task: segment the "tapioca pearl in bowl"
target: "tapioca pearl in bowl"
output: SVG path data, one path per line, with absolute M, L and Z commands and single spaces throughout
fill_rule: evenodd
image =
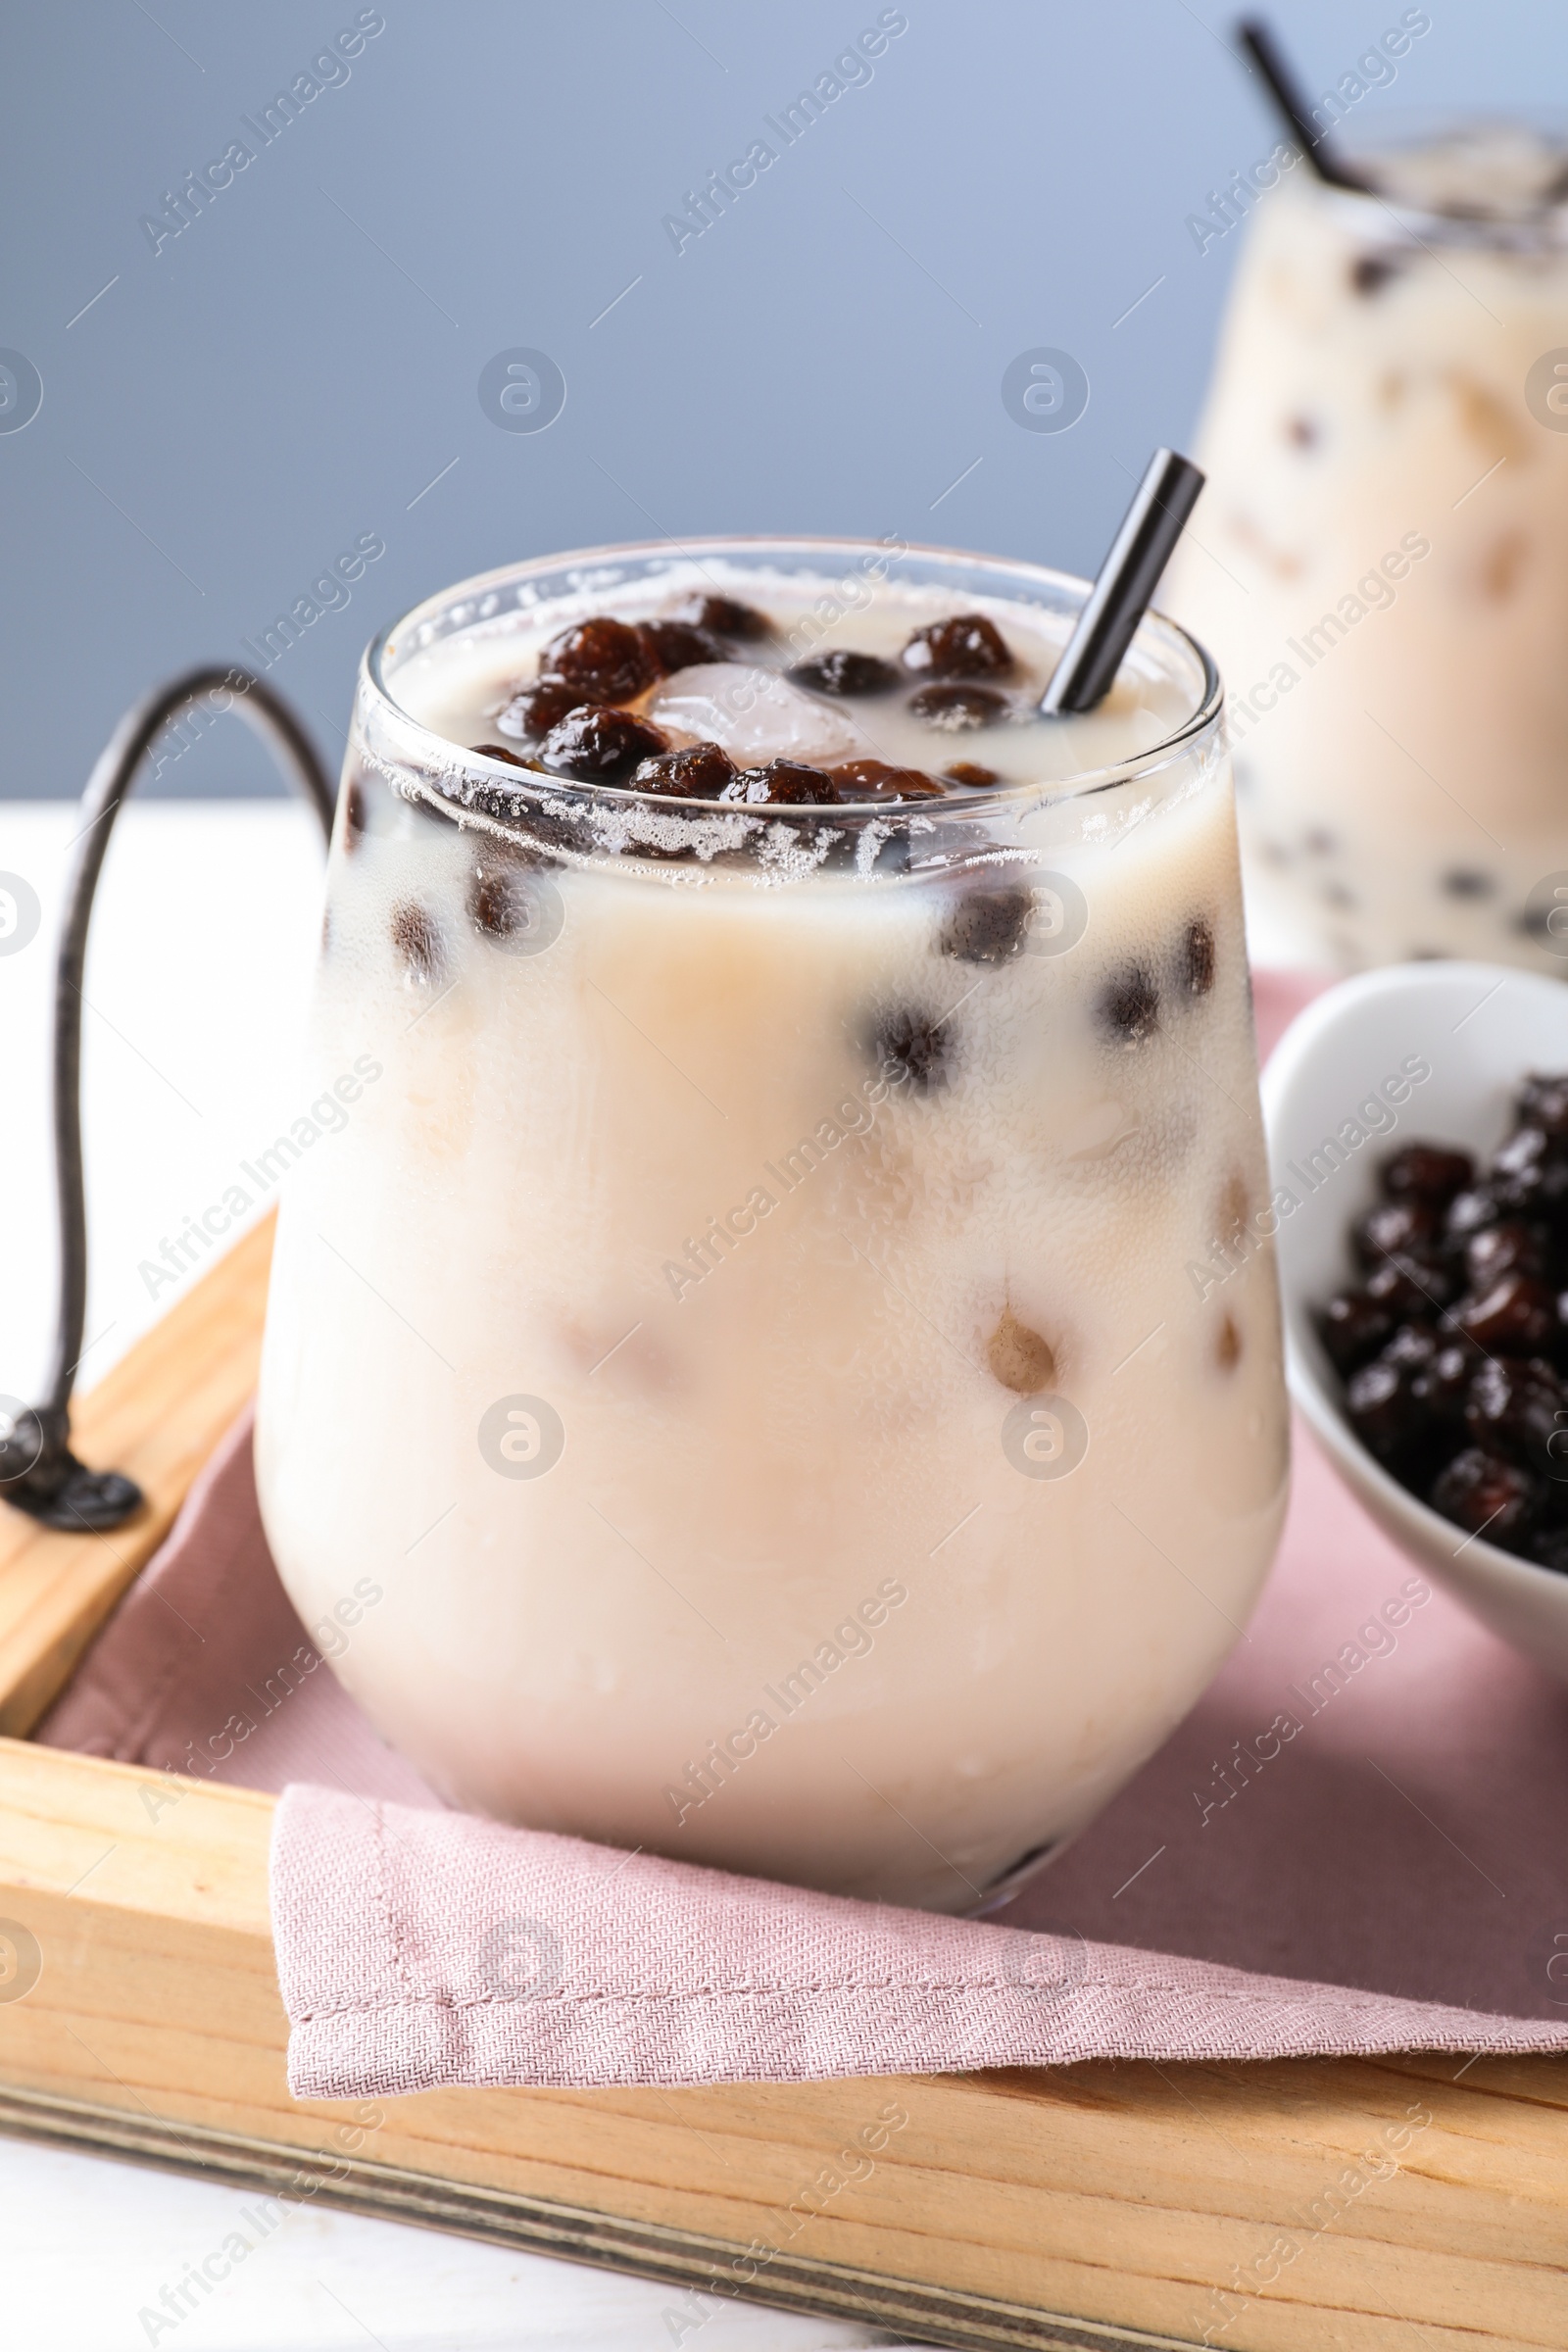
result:
M 1387 1407 L 1390 1444 L 1399 1443 L 1403 1391 L 1420 1378 L 1430 1404 L 1448 1415 L 1456 1446 L 1480 1353 L 1462 1329 L 1446 1321 L 1447 1299 L 1432 1314 L 1433 1272 L 1424 1262 L 1416 1282 L 1396 1256 L 1355 1288 L 1355 1241 L 1381 1192 L 1380 1168 L 1405 1138 L 1438 1145 L 1447 1160 L 1444 1183 L 1462 1176 L 1464 1155 L 1490 1156 L 1507 1133 L 1521 1087 L 1533 1071 L 1568 1065 L 1568 999 L 1559 981 L 1506 966 L 1446 961 L 1394 966 L 1343 983 L 1315 1001 L 1292 1025 L 1263 1071 L 1263 1096 L 1276 1201 L 1290 1198 L 1276 1236 L 1292 1394 L 1336 1469 L 1386 1533 L 1493 1630 L 1557 1678 L 1568 1682 L 1568 1574 L 1511 1553 L 1464 1523 L 1486 1490 L 1493 1446 L 1454 1473 L 1443 1494 L 1450 1516 L 1408 1490 L 1379 1459 L 1350 1421 L 1346 1383 L 1382 1355 L 1405 1324 L 1431 1321 L 1442 1342 L 1425 1370 L 1409 1366 L 1403 1383 L 1382 1377 L 1387 1396 L 1358 1393 L 1358 1408 L 1369 1423 L 1374 1407 Z M 1462 1258 L 1474 1234 L 1505 1219 L 1476 1186 L 1450 1194 L 1444 1228 Z M 1512 1481 L 1494 1482 L 1493 1505 L 1517 1509 Z M 1371 1138 L 1357 1111 L 1378 1115 L 1381 1132 Z M 1363 1143 L 1323 1147 L 1359 1129 Z M 1323 1315 L 1325 1302 L 1344 1297 L 1341 1315 Z

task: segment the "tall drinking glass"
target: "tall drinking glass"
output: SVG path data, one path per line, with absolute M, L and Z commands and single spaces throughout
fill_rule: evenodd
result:
M 1475 125 L 1398 138 L 1354 156 L 1377 192 L 1328 187 L 1299 165 L 1256 209 L 1236 281 L 1198 454 L 1210 478 L 1197 544 L 1189 533 L 1170 575 L 1169 605 L 1214 648 L 1227 677 L 1248 886 L 1270 954 L 1347 969 L 1433 954 L 1502 959 L 1561 972 L 1568 943 L 1568 147 L 1523 127 Z
M 1050 723 L 1033 710 L 1085 586 L 1031 565 L 848 542 L 717 542 L 523 564 L 436 596 L 371 646 L 361 677 L 331 866 L 309 1092 L 330 1114 L 290 1172 L 272 1282 L 257 1438 L 263 1517 L 284 1584 L 373 1721 L 452 1800 L 505 1820 L 953 1912 L 995 1899 L 1101 1808 L 1182 1717 L 1236 1640 L 1272 1556 L 1285 1500 L 1286 1416 L 1231 792 L 1213 665 L 1176 626 L 1148 618 L 1102 711 Z M 528 744 L 542 649 L 595 614 L 640 625 L 674 611 L 707 616 L 697 642 L 663 636 L 664 655 L 716 655 L 621 692 L 624 710 L 681 741 L 796 762 L 722 802 L 682 797 L 665 770 L 614 785 L 550 772 Z

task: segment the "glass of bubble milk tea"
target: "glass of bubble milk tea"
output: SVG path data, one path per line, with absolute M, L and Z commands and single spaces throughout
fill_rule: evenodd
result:
M 1093 715 L 1044 720 L 1036 706 L 1084 597 L 1084 583 L 1026 564 L 843 541 L 714 540 L 686 550 L 620 548 L 504 568 L 430 599 L 371 646 L 362 672 L 335 835 L 314 1026 L 314 1089 L 372 1067 L 348 1122 L 290 1176 L 273 1271 L 256 1446 L 264 1522 L 284 1584 L 307 1620 L 374 1585 L 335 1668 L 377 1727 L 451 1802 L 509 1821 L 835 1890 L 958 1913 L 998 1900 L 1095 1814 L 1184 1715 L 1238 1637 L 1276 1545 L 1288 1474 L 1279 1331 L 1231 793 L 1214 666 L 1180 628 L 1150 615 Z
M 1342 969 L 1440 954 L 1564 968 L 1568 918 L 1552 888 L 1568 877 L 1568 145 L 1520 125 L 1475 123 L 1441 132 L 1402 134 L 1346 156 L 1366 188 L 1333 185 L 1298 161 L 1251 215 L 1200 442 L 1209 480 L 1200 546 L 1190 532 L 1171 569 L 1169 603 L 1215 650 L 1228 681 L 1244 852 L 1258 953 Z

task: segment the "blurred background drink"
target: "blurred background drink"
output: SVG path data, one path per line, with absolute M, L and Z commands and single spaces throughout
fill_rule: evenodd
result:
M 1198 455 L 1211 481 L 1197 543 L 1189 532 L 1168 579 L 1168 607 L 1212 646 L 1227 681 L 1254 956 L 1350 969 L 1407 957 L 1457 954 L 1562 969 L 1550 883 L 1568 860 L 1568 152 L 1559 139 L 1518 124 L 1473 124 L 1347 152 L 1344 168 L 1366 187 L 1336 186 L 1303 159 L 1257 207 L 1233 293 Z

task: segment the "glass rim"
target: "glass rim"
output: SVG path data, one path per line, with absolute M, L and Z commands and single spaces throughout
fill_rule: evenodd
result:
M 421 600 L 373 635 L 361 658 L 360 682 L 397 724 L 427 745 L 433 768 L 470 772 L 476 782 L 520 793 L 532 788 L 622 806 L 645 806 L 690 818 L 743 812 L 792 818 L 904 819 L 917 811 L 930 819 L 1013 808 L 1025 801 L 1057 803 L 1119 787 L 1159 770 L 1222 720 L 1226 697 L 1223 682 L 1209 650 L 1176 619 L 1151 605 L 1135 635 L 1162 633 L 1196 662 L 1201 680 L 1196 707 L 1169 734 L 1123 761 L 1083 769 L 1060 779 L 1004 781 L 996 787 L 915 802 L 854 802 L 768 804 L 712 804 L 571 777 L 494 759 L 438 733 L 400 703 L 385 672 L 385 657 L 400 633 L 462 598 L 482 596 L 534 575 L 619 559 L 735 557 L 769 549 L 794 554 L 816 550 L 837 558 L 890 553 L 882 540 L 829 534 L 735 533 L 700 537 L 611 542 L 524 559 L 462 579 Z M 1046 585 L 1070 598 L 1075 612 L 1091 594 L 1092 583 L 1078 575 L 1022 559 L 901 539 L 892 563 L 906 557 L 933 559 Z
M 1340 145 L 1348 160 L 1373 165 L 1418 147 L 1438 148 L 1465 135 L 1490 129 L 1538 131 L 1568 162 L 1568 115 L 1559 105 L 1544 104 L 1539 110 L 1504 104 L 1468 108 L 1458 102 L 1434 101 L 1389 105 L 1356 122 L 1341 118 L 1326 134 Z M 1308 183 L 1324 200 L 1347 211 L 1390 217 L 1409 234 L 1425 230 L 1440 240 L 1445 236 L 1479 243 L 1554 227 L 1568 235 L 1568 191 L 1498 210 L 1444 209 L 1401 200 L 1392 192 L 1344 186 L 1311 176 Z

